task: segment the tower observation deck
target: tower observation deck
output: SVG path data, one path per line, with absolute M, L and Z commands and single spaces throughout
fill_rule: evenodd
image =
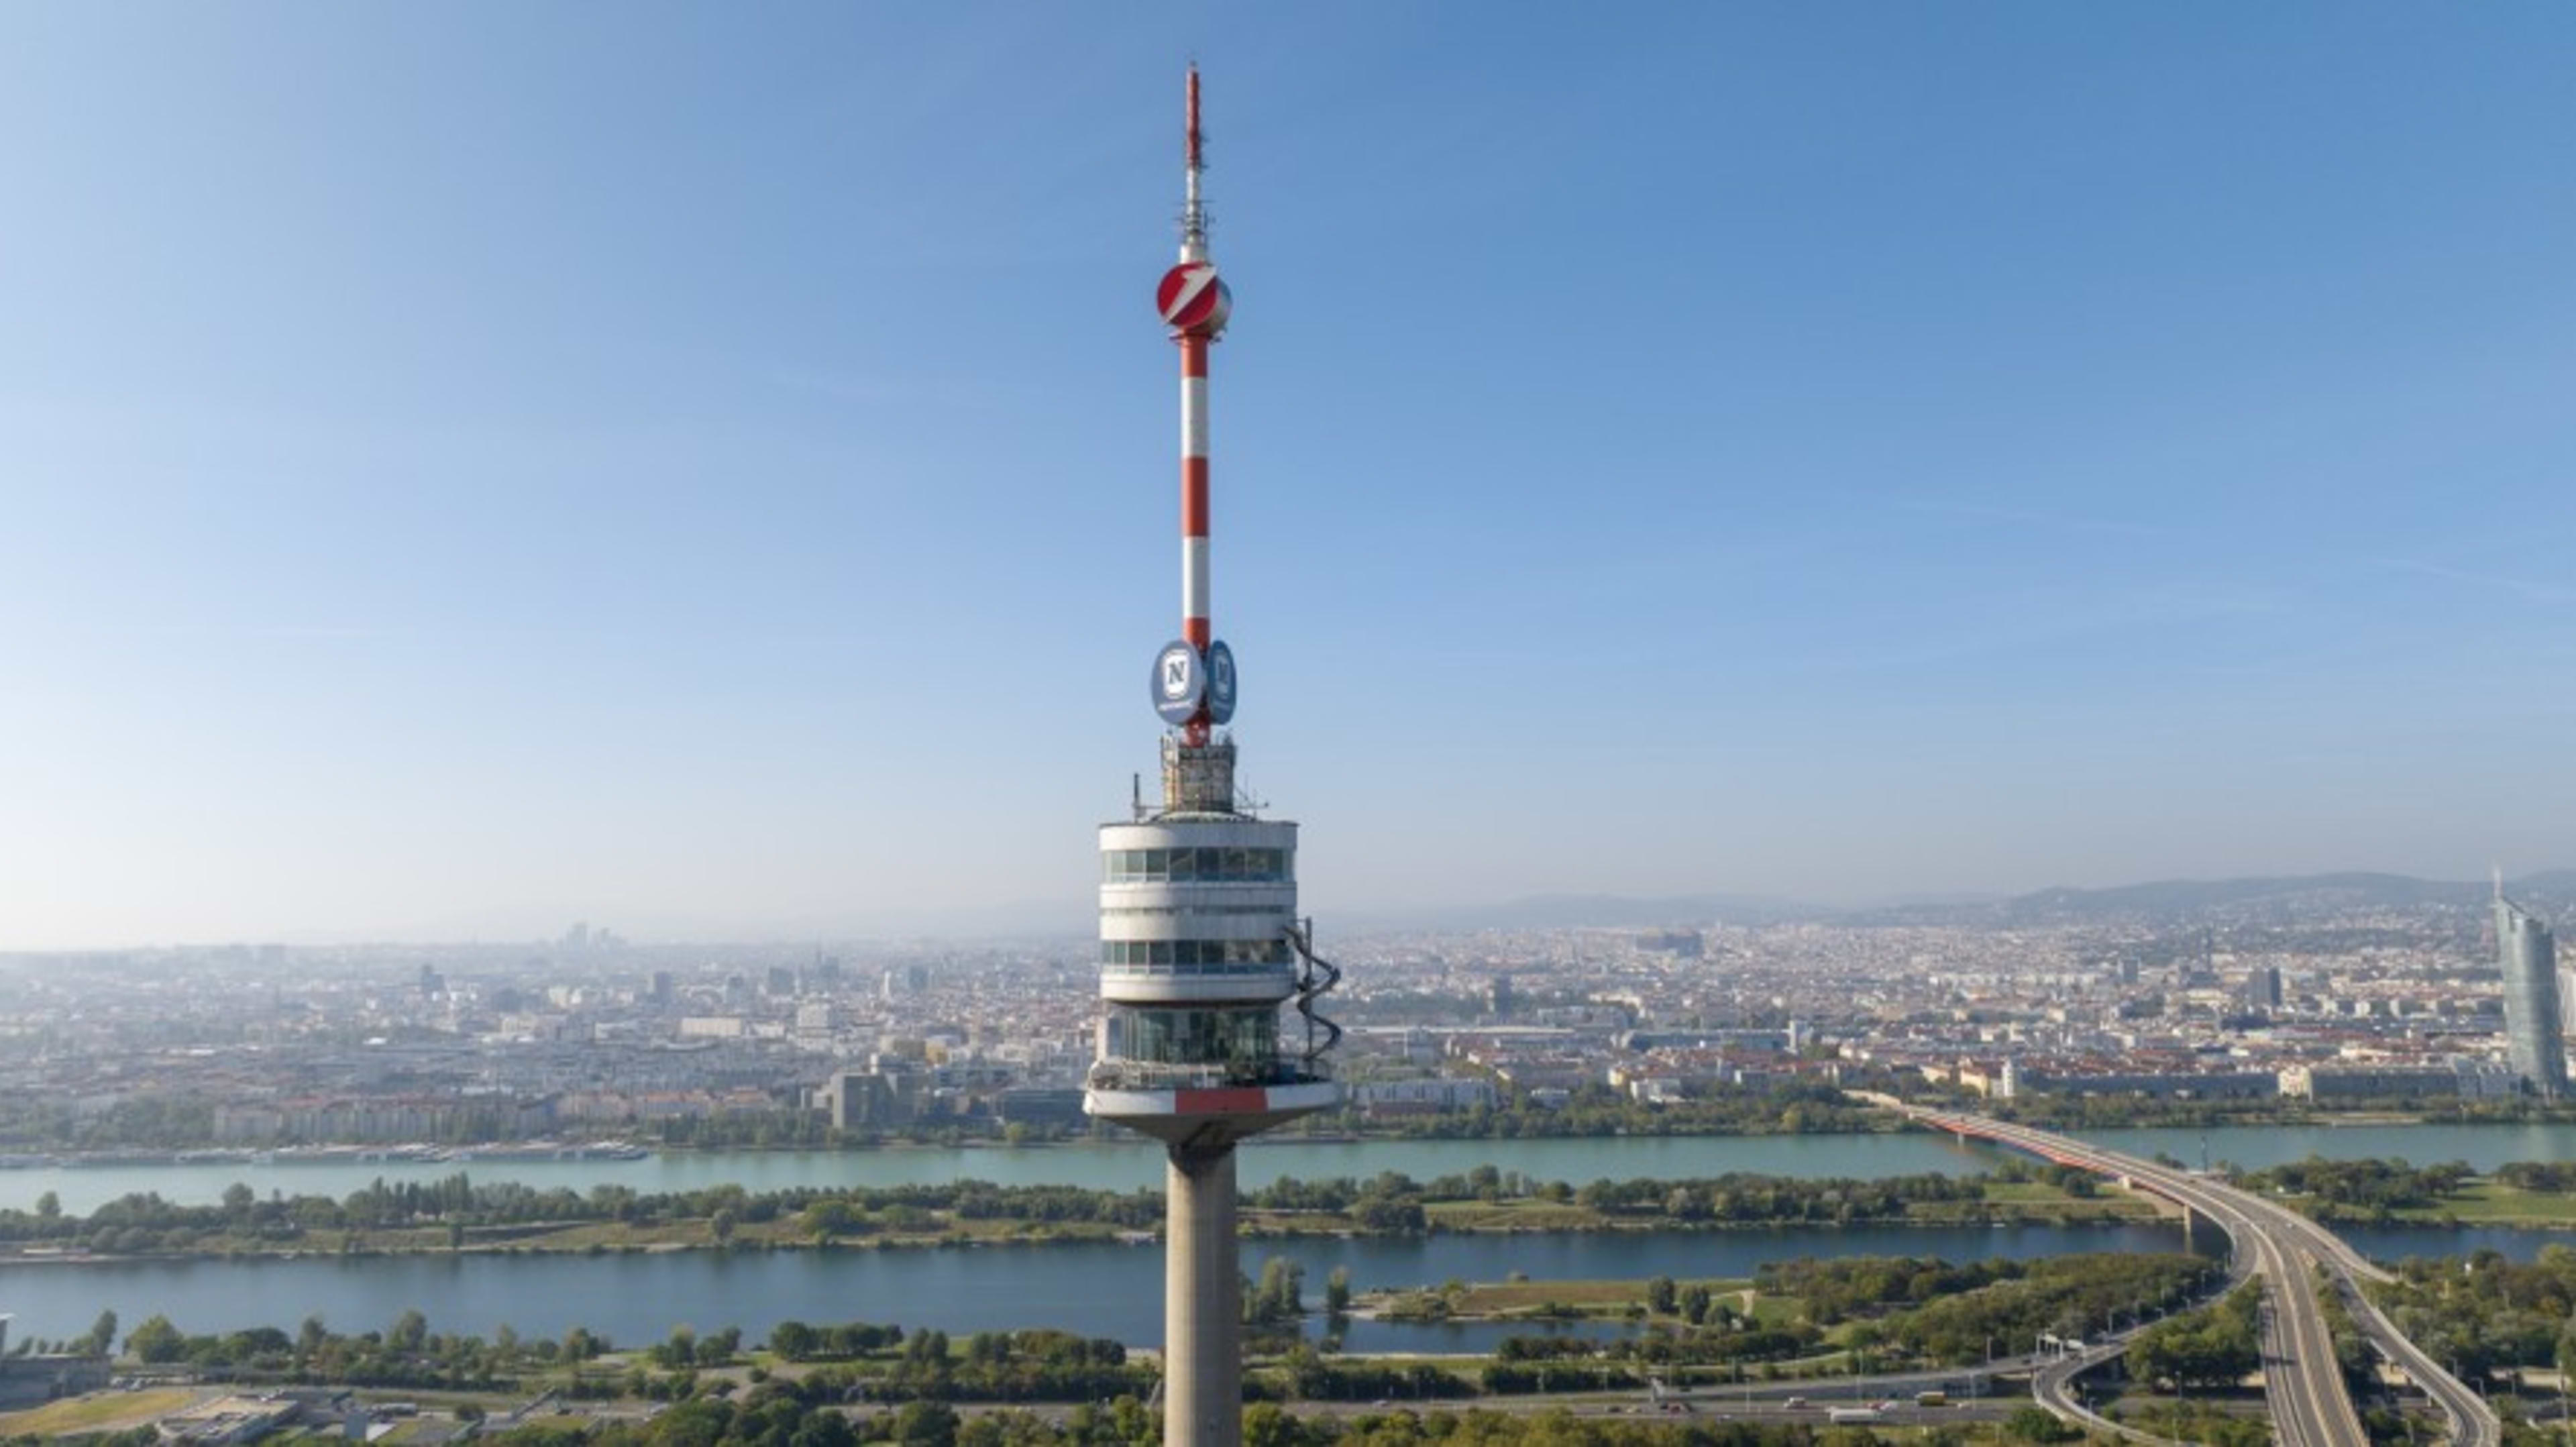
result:
M 1308 1007 L 1320 962 L 1310 962 L 1298 916 L 1295 871 L 1298 825 L 1240 811 L 1233 796 L 1234 745 L 1222 738 L 1196 744 L 1175 736 L 1164 741 L 1164 806 L 1100 828 L 1100 991 L 1104 1012 L 1086 1106 L 1090 1113 L 1186 1149 L 1220 1148 L 1300 1114 L 1333 1106 L 1340 1096 L 1320 1057 L 1338 1031 L 1307 1012 L 1283 1032 L 1281 1011 L 1293 1001 Z
M 1102 1017 L 1084 1105 L 1088 1114 L 1161 1140 L 1168 1154 L 1167 1256 L 1164 1361 L 1165 1441 L 1171 1447 L 1240 1447 L 1241 1317 L 1235 1146 L 1244 1138 L 1340 1100 L 1323 1058 L 1341 1032 L 1314 1009 L 1340 975 L 1311 949 L 1311 927 L 1298 916 L 1296 823 L 1258 817 L 1236 791 L 1234 740 L 1221 731 L 1234 714 L 1238 681 L 1232 652 L 1211 630 L 1208 352 L 1230 317 L 1231 295 L 1208 258 L 1200 186 L 1199 83 L 1194 67 L 1187 80 L 1184 208 L 1179 262 L 1163 277 L 1156 303 L 1181 356 L 1182 633 L 1155 657 L 1150 694 L 1163 723 L 1160 805 L 1137 802 L 1129 819 L 1101 825 L 1099 898 Z

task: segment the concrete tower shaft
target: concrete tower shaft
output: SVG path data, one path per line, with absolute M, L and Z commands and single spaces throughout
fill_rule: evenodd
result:
M 1254 816 L 1235 790 L 1235 743 L 1215 732 L 1232 718 L 1236 696 L 1232 654 L 1212 625 L 1208 354 L 1230 317 L 1231 295 L 1209 258 L 1200 184 L 1199 80 L 1193 67 L 1185 91 L 1185 193 L 1179 261 L 1157 287 L 1157 309 L 1181 352 L 1182 634 L 1155 657 L 1154 705 L 1171 730 L 1162 741 L 1161 804 L 1100 828 L 1101 1022 L 1084 1107 L 1089 1114 L 1164 1141 L 1168 1159 L 1164 1438 L 1171 1447 L 1239 1447 L 1242 1397 L 1235 1143 L 1341 1098 L 1319 1058 L 1340 1032 L 1312 1008 L 1339 972 L 1313 955 L 1296 897 L 1297 824 Z M 1299 1038 L 1283 1038 L 1283 1010 L 1293 1001 L 1302 1020 Z

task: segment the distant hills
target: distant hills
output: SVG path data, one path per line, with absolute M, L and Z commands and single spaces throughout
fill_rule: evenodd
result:
M 1388 930 L 1459 932 L 1481 930 L 1513 931 L 1576 928 L 1649 928 L 1715 921 L 1744 925 L 1775 924 L 1822 917 L 1829 912 L 1815 906 L 1770 897 L 1726 894 L 1699 894 L 1661 897 L 1632 897 L 1598 894 L 1549 894 L 1484 905 L 1446 907 L 1416 911 L 1353 912 L 1334 924 L 1335 933 Z
M 1334 938 L 1386 933 L 1668 928 L 1716 923 L 1754 927 L 1805 922 L 1867 927 L 1912 925 L 1999 929 L 2207 923 L 2214 926 L 2312 924 L 2373 909 L 2408 913 L 2483 910 L 2492 886 L 2484 880 L 2446 881 L 2383 873 L 2347 872 L 2316 875 L 2161 881 L 2093 889 L 2053 888 L 2010 897 L 1924 896 L 1843 907 L 1762 895 L 1715 892 L 1641 897 L 1591 893 L 1549 893 L 1492 903 L 1389 910 L 1344 910 L 1323 899 L 1322 927 Z M 973 908 L 882 909 L 761 921 L 630 909 L 587 912 L 641 941 L 824 942 L 849 940 L 1070 941 L 1089 937 L 1097 924 L 1088 898 L 1052 898 Z M 581 910 L 562 905 L 525 905 L 360 936 L 288 936 L 296 944 L 402 941 L 533 941 L 542 950 Z M 2576 870 L 2560 869 L 2507 881 L 2514 896 L 2576 933 Z
M 2053 888 L 1984 905 L 1925 912 L 1892 912 L 1888 918 L 1927 917 L 1950 923 L 1986 923 L 2002 928 L 2132 921 L 2162 923 L 2193 919 L 2288 922 L 2370 910 L 2481 909 L 2491 897 L 2492 882 L 2433 880 L 2387 873 L 2346 872 L 2319 875 L 2164 881 L 2096 889 Z M 2508 881 L 2508 890 L 2537 905 L 2576 896 L 2576 871 L 2556 870 Z
M 1807 921 L 1862 925 L 1938 925 L 2000 929 L 2174 923 L 2187 921 L 2292 923 L 2374 910 L 2482 909 L 2493 889 L 2489 881 L 2447 881 L 2384 873 L 2344 872 L 2314 875 L 2163 881 L 2090 889 L 2059 887 L 2003 898 L 1934 899 L 1856 907 L 1835 907 L 1769 897 L 1712 893 L 1657 897 L 1557 894 L 1528 897 L 1482 908 L 1458 908 L 1350 920 L 1342 928 L 1445 930 L 1466 929 L 1644 928 L 1715 922 L 1751 926 Z M 2507 881 L 2508 891 L 2545 912 L 2563 914 L 2576 902 L 2576 870 L 2552 870 Z

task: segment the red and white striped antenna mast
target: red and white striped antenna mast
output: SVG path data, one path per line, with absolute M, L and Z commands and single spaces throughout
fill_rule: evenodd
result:
M 1181 350 L 1181 480 L 1183 652 L 1175 644 L 1157 658 L 1157 706 L 1191 746 L 1207 744 L 1212 727 L 1226 723 L 1232 714 L 1236 679 L 1230 651 L 1213 637 L 1210 580 L 1211 521 L 1209 489 L 1208 350 L 1230 318 L 1230 292 L 1207 255 L 1206 219 L 1201 190 L 1203 156 L 1197 67 L 1187 72 L 1185 99 L 1185 187 L 1178 263 L 1165 274 L 1158 288 L 1157 309 Z

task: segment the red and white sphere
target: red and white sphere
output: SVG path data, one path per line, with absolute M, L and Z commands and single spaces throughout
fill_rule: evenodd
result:
M 1213 339 L 1223 330 L 1230 316 L 1231 304 L 1230 292 L 1211 262 L 1185 262 L 1166 272 L 1157 289 L 1157 306 L 1163 320 L 1177 335 Z

